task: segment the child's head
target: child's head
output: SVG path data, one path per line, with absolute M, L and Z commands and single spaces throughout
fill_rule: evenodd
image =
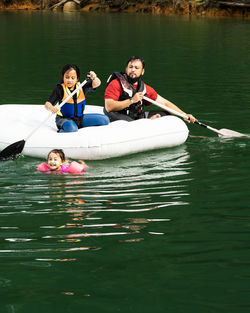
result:
M 48 155 L 48 165 L 49 165 L 51 170 L 56 171 L 60 170 L 62 165 L 65 161 L 65 155 L 63 151 L 64 150 L 58 149 L 54 149 L 50 151 Z
M 66 64 L 63 68 L 61 74 L 61 78 L 62 80 L 68 88 L 70 88 L 74 87 L 76 83 L 80 80 L 80 71 L 77 65 L 73 64 Z

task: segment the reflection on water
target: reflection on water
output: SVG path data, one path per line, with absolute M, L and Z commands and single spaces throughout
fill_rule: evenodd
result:
M 144 240 L 146 236 L 164 235 L 165 223 L 171 221 L 159 212 L 166 207 L 186 204 L 182 198 L 187 194 L 186 187 L 186 182 L 190 180 L 188 172 L 190 166 L 188 162 L 189 156 L 184 147 L 171 150 L 131 156 L 117 161 L 108 161 L 91 163 L 88 172 L 85 176 L 65 175 L 48 175 L 34 171 L 36 161 L 28 161 L 24 158 L 14 162 L 8 162 L 1 168 L 9 172 L 9 179 L 2 188 L 2 196 L 0 202 L 0 209 L 2 237 L 5 243 L 0 251 L 4 255 L 12 258 L 19 257 L 26 258 L 27 254 L 35 261 L 61 260 L 75 261 L 74 252 L 79 251 L 102 249 L 102 242 L 97 238 L 110 237 L 118 237 L 118 242 L 137 242 Z M 26 176 L 24 184 L 22 183 L 24 179 L 23 175 L 18 180 L 18 172 L 22 172 Z
M 29 312 L 37 301 L 42 302 L 38 312 L 43 313 L 55 303 L 62 309 L 65 305 L 80 310 L 84 298 L 89 299 L 91 305 L 108 301 L 107 306 L 115 311 L 119 309 L 121 295 L 126 294 L 129 285 L 129 299 L 135 295 L 137 300 L 145 298 L 145 294 L 161 295 L 157 312 L 163 312 L 167 301 L 181 312 L 188 306 L 191 313 L 201 297 L 206 304 L 203 312 L 207 313 L 222 307 L 223 312 L 236 305 L 238 297 L 231 298 L 231 293 L 238 293 L 237 286 L 241 286 L 243 295 L 249 288 L 244 277 L 249 267 L 245 251 L 248 246 L 248 203 L 249 198 L 247 169 L 249 154 L 249 147 L 246 139 L 223 140 L 217 137 L 190 137 L 186 144 L 176 148 L 139 154 L 117 159 L 100 161 L 89 161 L 87 175 L 48 175 L 34 170 L 39 160 L 23 157 L 16 161 L 0 163 L 0 193 L 0 224 L 1 236 L 0 259 L 2 270 L 0 277 L 0 286 L 5 296 L 4 308 L 6 312 L 20 312 Z M 155 311 L 152 299 L 145 299 L 149 312 Z M 221 281 L 226 281 L 220 299 L 216 298 L 221 289 Z M 238 276 L 231 278 L 231 272 L 237 267 Z M 29 289 L 26 276 L 32 281 L 33 289 Z M 76 299 L 65 304 L 65 298 Z M 185 300 L 178 302 L 181 294 Z M 210 290 L 209 300 L 206 287 Z M 137 306 L 134 311 L 141 312 Z M 95 311 L 102 311 L 99 306 Z
M 103 260 L 109 254 L 110 246 L 126 244 L 139 244 L 160 238 L 166 234 L 167 225 L 171 220 L 163 210 L 167 207 L 186 205 L 183 197 L 186 193 L 186 182 L 190 180 L 188 176 L 189 166 L 188 162 L 189 156 L 184 146 L 176 149 L 135 155 L 120 159 L 94 162 L 90 162 L 88 171 L 85 176 L 69 175 L 49 175 L 35 171 L 37 160 L 26 158 L 21 158 L 17 161 L 6 162 L 0 165 L 3 173 L 8 171 L 8 180 L 3 174 L 4 179 L 0 178 L 1 192 L 0 204 L 1 236 L 0 260 L 5 269 L 14 266 L 20 270 L 18 278 L 10 274 L 1 276 L 1 284 L 11 301 L 13 292 L 18 290 L 19 296 L 26 300 L 23 304 L 29 303 L 27 294 L 23 294 L 18 286 L 23 284 L 22 272 L 29 276 L 29 271 L 36 269 L 43 271 L 54 267 L 58 264 L 84 264 L 88 267 L 91 259 L 102 252 Z M 33 297 L 43 297 L 49 293 L 57 297 L 61 295 L 65 297 L 79 295 L 90 297 L 95 293 L 92 289 L 85 288 L 82 292 L 82 287 L 70 283 L 69 276 L 66 284 L 50 287 L 48 291 L 44 290 L 49 278 L 46 273 L 43 279 L 40 273 L 35 280 L 39 279 L 40 288 L 34 289 Z M 18 304 L 7 302 L 5 307 L 8 312 L 16 312 Z M 66 274 L 56 267 L 58 272 L 57 281 Z

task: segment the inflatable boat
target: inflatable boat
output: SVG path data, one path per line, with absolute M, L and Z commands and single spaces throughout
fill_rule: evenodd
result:
M 116 121 L 104 126 L 100 126 L 83 128 L 74 133 L 58 133 L 55 122 L 55 116 L 45 110 L 44 105 L 12 104 L 4 104 L 0 106 L 0 150 L 17 141 L 24 139 L 26 142 L 22 154 L 28 156 L 42 158 L 46 158 L 49 151 L 56 148 L 63 149 L 67 158 L 87 160 L 94 160 L 112 158 L 150 150 L 174 147 L 183 144 L 187 139 L 189 131 L 182 119 L 171 115 L 152 120 L 148 119 L 142 119 L 130 122 L 122 121 Z M 103 114 L 103 106 L 86 105 L 85 113 L 99 113 Z M 37 131 L 30 135 L 38 126 Z

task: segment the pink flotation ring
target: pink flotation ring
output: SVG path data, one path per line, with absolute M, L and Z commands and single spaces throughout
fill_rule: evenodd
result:
M 84 173 L 85 168 L 86 170 L 86 165 L 81 164 L 75 161 L 71 162 L 73 163 L 68 164 L 64 164 L 58 172 L 65 173 L 77 174 Z M 42 163 L 37 166 L 37 170 L 43 172 L 55 172 L 51 170 L 48 164 L 44 163 Z
M 81 164 L 75 161 L 72 162 L 72 163 L 65 165 L 67 166 L 66 170 L 63 170 L 63 172 L 72 173 L 72 174 L 75 173 L 83 173 L 86 168 L 86 165 Z M 61 170 L 63 169 L 63 165 L 61 169 Z
M 46 163 L 42 163 L 37 166 L 37 170 L 43 172 L 50 171 L 50 169 L 49 165 L 46 164 Z

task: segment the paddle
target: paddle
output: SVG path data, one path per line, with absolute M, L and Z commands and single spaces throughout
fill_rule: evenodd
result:
M 245 135 L 235 131 L 227 129 L 222 129 L 218 130 L 205 124 L 200 122 L 197 119 L 194 123 L 199 125 L 212 131 L 216 133 L 221 137 L 249 137 Z M 188 120 L 190 118 L 185 114 L 183 114 L 162 104 L 159 103 L 145 96 L 142 97 L 147 101 L 150 102 L 163 109 L 173 114 Z
M 53 115 L 53 113 L 52 113 L 48 116 L 47 116 L 45 120 L 27 136 L 26 139 L 21 140 L 14 143 L 8 146 L 3 150 L 0 153 L 0 161 L 8 160 L 10 159 L 14 159 L 18 158 L 22 151 L 24 147 L 27 140 Z M 74 94 L 78 92 L 78 90 L 86 84 L 89 80 L 89 78 L 87 78 L 70 94 L 69 95 L 59 106 L 60 109 Z

